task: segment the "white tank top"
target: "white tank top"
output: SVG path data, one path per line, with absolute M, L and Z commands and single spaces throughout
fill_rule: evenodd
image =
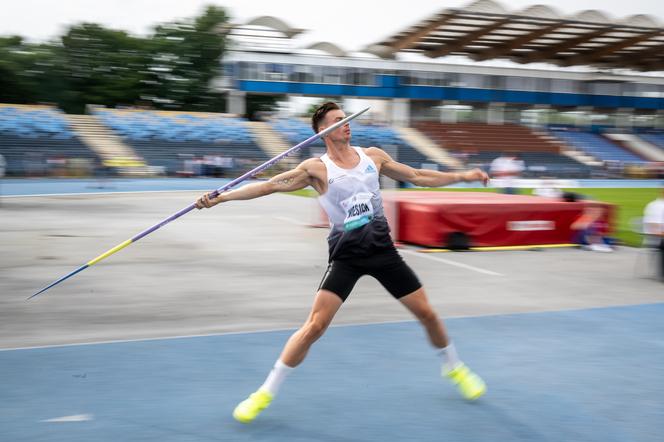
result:
M 320 157 L 326 167 L 328 186 L 327 192 L 319 197 L 319 201 L 329 218 L 333 232 L 338 231 L 351 231 L 367 224 L 377 217 L 383 217 L 382 199 L 380 194 L 379 177 L 375 164 L 360 147 L 350 146 L 359 154 L 360 162 L 353 169 L 344 169 L 336 165 L 329 157 L 327 153 Z

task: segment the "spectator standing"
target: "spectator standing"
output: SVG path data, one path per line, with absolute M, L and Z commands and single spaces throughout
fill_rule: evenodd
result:
M 643 221 L 644 233 L 654 240 L 651 242 L 651 246 L 659 249 L 660 263 L 659 275 L 661 280 L 664 281 L 664 188 L 663 186 L 659 197 L 648 204 L 645 209 Z
M 493 160 L 490 166 L 490 174 L 494 179 L 497 186 L 498 187 L 502 188 L 502 193 L 509 194 L 514 194 L 518 193 L 515 188 L 517 183 L 516 181 L 525 169 L 525 163 L 519 158 L 517 153 L 505 153 Z

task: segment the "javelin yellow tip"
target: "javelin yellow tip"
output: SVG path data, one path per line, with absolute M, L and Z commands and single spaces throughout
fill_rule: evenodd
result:
M 132 243 L 132 242 L 131 238 L 104 253 L 93 259 L 86 264 L 89 266 L 91 266 L 111 255 L 124 248 Z

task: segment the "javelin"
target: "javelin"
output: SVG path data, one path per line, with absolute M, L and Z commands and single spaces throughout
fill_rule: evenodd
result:
M 346 124 L 355 118 L 369 110 L 368 107 L 339 121 L 327 128 L 269 160 L 223 186 L 209 193 L 210 197 L 215 197 L 221 193 L 252 177 L 275 164 L 287 156 L 323 137 L 338 128 Z M 77 269 L 59 279 L 27 298 L 29 300 L 82 271 L 117 252 L 194 209 L 197 205 L 193 203 L 188 206 L 149 228 L 103 253 Z

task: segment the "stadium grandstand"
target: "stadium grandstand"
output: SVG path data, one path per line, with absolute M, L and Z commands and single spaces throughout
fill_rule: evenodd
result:
M 383 124 L 363 124 L 351 122 L 353 142 L 361 146 L 381 146 L 392 154 L 396 156 L 404 163 L 418 168 L 424 163 L 438 164 L 417 150 L 412 148 L 407 142 L 402 139 L 395 129 Z M 290 145 L 294 145 L 311 136 L 312 130 L 309 120 L 296 118 L 276 118 L 271 123 L 273 129 L 287 138 Z M 318 140 L 310 145 L 303 148 L 300 153 L 301 159 L 323 154 L 325 150 L 325 146 L 322 140 Z
M 298 46 L 297 36 L 303 32 L 274 17 L 260 17 L 245 23 L 228 26 L 226 31 L 235 43 L 223 62 L 223 75 L 217 86 L 227 92 L 229 113 L 245 114 L 247 100 L 256 95 L 272 95 L 290 102 L 306 97 L 326 97 L 344 102 L 359 98 L 371 102 L 373 123 L 387 124 L 398 137 L 388 140 L 359 139 L 358 127 L 353 130 L 357 144 L 399 145 L 398 158 L 411 164 L 419 154 L 440 167 L 457 167 L 468 158 L 479 165 L 503 150 L 522 152 L 528 163 L 528 175 L 589 177 L 602 174 L 607 163 L 631 166 L 663 161 L 660 148 L 646 137 L 656 138 L 664 129 L 664 76 L 658 71 L 664 45 L 664 31 L 656 19 L 641 15 L 611 21 L 602 11 L 584 11 L 573 16 L 562 16 L 546 6 L 536 6 L 512 12 L 496 2 L 480 0 L 460 9 L 446 9 L 358 52 L 346 51 L 330 41 Z M 308 133 L 304 122 L 272 122 L 276 131 L 291 135 L 290 142 Z M 630 142 L 623 142 L 610 135 L 616 132 L 634 134 Z M 441 157 L 432 160 L 437 150 Z M 507 59 L 487 62 L 491 58 Z
M 128 145 L 151 165 L 160 168 L 167 174 L 207 174 L 206 171 L 194 169 L 209 168 L 212 174 L 219 175 L 234 173 L 238 170 L 245 170 L 255 162 L 263 162 L 269 159 L 264 151 L 258 147 L 250 130 L 242 119 L 226 115 L 209 113 L 137 110 L 127 109 L 108 109 L 95 107 L 92 111 L 106 127 L 111 128 Z
M 6 170 L 7 175 L 38 176 L 49 174 L 62 175 L 67 171 L 72 175 L 84 175 L 99 157 L 83 143 L 72 129 L 62 111 L 50 106 L 12 105 L 0 104 L 0 153 L 4 156 L 7 163 Z
M 639 15 L 611 21 L 602 11 L 585 11 L 567 17 L 542 4 L 514 12 L 492 0 L 479 0 L 462 8 L 446 9 L 357 51 L 347 51 L 330 41 L 301 45 L 299 37 L 305 30 L 293 27 L 276 17 L 259 17 L 245 23 L 230 23 L 221 30 L 230 41 L 213 88 L 227 95 L 227 114 L 159 111 L 148 109 L 109 109 L 89 103 L 87 116 L 67 116 L 52 107 L 0 106 L 0 152 L 8 158 L 10 175 L 48 173 L 30 165 L 55 155 L 92 162 L 122 157 L 147 162 L 146 172 L 172 175 L 231 174 L 267 158 L 312 135 L 302 104 L 330 99 L 341 102 L 349 111 L 357 101 L 373 106 L 371 114 L 352 124 L 354 144 L 382 147 L 401 161 L 416 167 L 456 169 L 474 165 L 485 166 L 503 151 L 518 152 L 526 164 L 527 177 L 603 177 L 609 164 L 613 170 L 655 170 L 664 160 L 664 28 L 655 18 Z M 250 99 L 271 96 L 278 104 L 274 111 L 247 116 Z M 303 150 L 297 160 L 322 153 L 322 142 Z

